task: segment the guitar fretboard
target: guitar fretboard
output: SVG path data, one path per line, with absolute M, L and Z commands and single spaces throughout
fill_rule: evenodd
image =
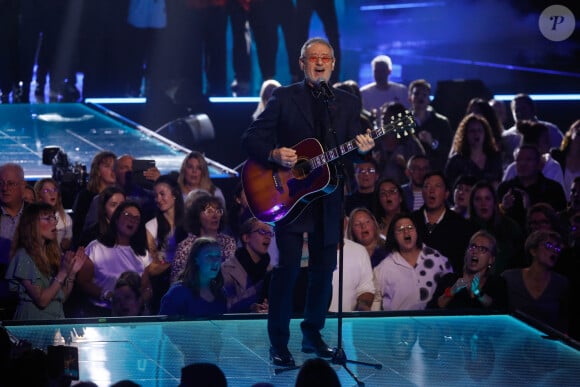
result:
M 370 134 L 373 139 L 376 139 L 390 132 L 396 132 L 399 136 L 400 134 L 407 135 L 412 132 L 413 134 L 416 124 L 411 112 L 405 110 L 405 113 L 400 113 L 396 116 L 391 117 L 391 122 L 385 126 L 371 130 Z M 309 160 L 309 164 L 311 169 L 317 168 L 327 164 L 332 161 L 357 149 L 356 141 L 352 139 L 343 144 L 329 150 Z

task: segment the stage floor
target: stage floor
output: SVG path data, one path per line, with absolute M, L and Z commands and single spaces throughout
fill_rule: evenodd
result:
M 551 336 L 513 316 L 504 315 L 434 316 L 346 316 L 343 321 L 343 347 L 348 359 L 381 365 L 381 369 L 350 363 L 346 365 L 368 386 L 576 386 L 580 377 L 580 352 L 575 342 L 566 342 Z M 228 386 L 249 386 L 258 382 L 269 382 L 276 386 L 293 386 L 298 370 L 277 373 L 269 361 L 266 322 L 263 318 L 232 319 L 226 318 L 218 320 L 192 321 L 166 321 L 162 318 L 145 318 L 141 321 L 112 319 L 40 325 L 17 325 L 13 322 L 6 322 L 6 327 L 16 338 L 28 340 L 36 347 L 45 349 L 49 345 L 67 344 L 79 348 L 80 380 L 90 380 L 103 387 L 124 379 L 129 379 L 143 386 L 178 386 L 182 367 L 193 362 L 211 362 L 219 365 L 228 379 Z M 290 348 L 298 365 L 313 356 L 300 353 L 300 320 L 292 320 Z M 330 317 L 322 334 L 329 345 L 336 345 L 338 320 Z M 343 386 L 355 386 L 355 381 L 341 366 L 334 365 Z
M 153 159 L 162 174 L 179 170 L 183 160 L 190 150 L 100 105 L 80 103 L 50 103 L 48 104 L 0 104 L 0 163 L 13 162 L 21 164 L 24 169 L 27 181 L 52 176 L 52 166 L 43 164 L 43 148 L 50 146 L 58 146 L 67 154 L 71 165 L 77 162 L 86 165 L 88 173 L 92 158 L 101 150 L 113 151 L 116 155 L 130 154 L 138 159 Z M 237 172 L 211 159 L 207 159 L 210 169 L 211 178 L 220 178 L 237 177 Z

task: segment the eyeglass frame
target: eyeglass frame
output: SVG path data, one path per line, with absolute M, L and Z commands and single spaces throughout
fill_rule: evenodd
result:
M 476 251 L 479 253 L 489 253 L 491 252 L 491 248 L 482 245 L 478 245 L 474 243 L 472 243 L 467 246 L 468 251 Z
M 211 216 L 215 214 L 216 214 L 219 216 L 223 216 L 224 212 L 224 209 L 222 208 L 216 208 L 212 206 L 207 206 L 202 210 L 199 212 L 207 216 Z
M 275 233 L 272 231 L 270 231 L 262 229 L 258 229 L 250 231 L 250 233 L 257 233 L 262 236 L 267 236 L 271 238 L 275 236 Z
M 316 55 L 309 55 L 311 56 L 306 56 L 302 57 L 303 60 L 308 62 L 312 64 L 317 64 L 319 60 L 324 64 L 328 64 L 332 63 L 335 59 L 333 56 L 329 56 L 323 55 L 322 56 Z

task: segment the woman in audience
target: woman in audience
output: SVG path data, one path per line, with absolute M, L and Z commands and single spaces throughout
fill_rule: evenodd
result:
M 452 273 L 452 267 L 447 258 L 437 251 L 425 245 L 419 236 L 414 221 L 406 214 L 398 214 L 393 219 L 387 235 L 387 250 L 391 252 L 381 263 L 374 268 L 375 286 L 377 291 L 376 301 L 381 302 L 381 310 L 423 310 L 432 297 L 440 277 L 447 273 Z
M 364 246 L 369 254 L 371 261 L 371 265 L 373 268 L 381 262 L 386 257 L 387 253 L 384 243 L 380 235 L 378 222 L 371 211 L 363 207 L 356 208 L 350 213 L 347 228 L 347 238 Z
M 575 178 L 580 177 L 580 119 L 573 123 L 565 134 L 559 149 L 552 149 L 551 154 L 554 159 L 559 162 L 562 169 L 564 190 L 568 199 L 570 198 L 570 189 Z
M 252 217 L 252 215 L 249 209 L 246 196 L 240 181 L 234 189 L 232 199 L 228 201 L 228 206 L 227 210 L 228 218 L 228 233 L 237 240 L 238 245 L 241 245 L 241 237 L 240 230 L 243 223 L 248 219 Z
M 24 187 L 23 195 L 23 199 L 25 203 L 33 203 L 37 201 L 37 195 L 33 186 L 26 184 Z
M 566 227 L 565 222 L 561 219 L 556 211 L 552 207 L 552 206 L 546 203 L 537 203 L 528 208 L 526 219 L 526 235 L 530 235 L 532 232 L 540 230 L 549 230 L 557 232 L 562 236 L 566 235 Z
M 184 201 L 188 193 L 196 189 L 203 189 L 209 192 L 213 196 L 218 197 L 221 201 L 223 206 L 225 206 L 225 198 L 220 188 L 214 185 L 210 178 L 209 169 L 205 158 L 201 152 L 193 151 L 184 158 L 181 166 L 178 178 L 178 183 L 182 191 Z
M 408 212 L 408 210 L 401 187 L 392 179 L 382 179 L 378 184 L 376 191 L 377 197 L 377 201 L 379 204 L 376 218 L 379 222 L 379 228 L 382 239 L 385 239 L 390 224 L 393 217 L 397 214 L 403 212 Z
M 469 218 L 469 204 L 470 196 L 472 188 L 477 181 L 475 177 L 470 175 L 462 175 L 464 174 L 458 176 L 454 183 L 453 190 L 453 205 L 450 209 L 465 218 Z
M 176 181 L 171 176 L 161 176 L 156 181 L 153 187 L 157 209 L 155 217 L 146 223 L 148 249 L 151 255 L 152 261 L 143 274 L 143 283 L 145 300 L 148 304 L 149 309 L 152 314 L 157 314 L 161 298 L 169 288 L 170 265 L 173 260 L 178 243 L 187 236 L 183 229 L 184 211 L 183 195 Z
M 466 115 L 470 114 L 470 113 L 479 115 L 483 117 L 488 123 L 494 138 L 496 144 L 501 152 L 501 145 L 503 129 L 503 126 L 494 108 L 485 100 L 481 98 L 474 98 L 469 101 L 466 111 Z
M 507 307 L 507 290 L 505 282 L 501 276 L 494 273 L 493 268 L 498 249 L 495 237 L 486 231 L 480 230 L 471 237 L 464 259 L 464 268 L 462 273 L 449 273 L 442 277 L 438 283 L 435 293 L 428 304 L 428 308 L 454 309 L 469 308 L 486 308 L 504 311 Z
M 71 293 L 76 275 L 87 259 L 83 249 L 79 248 L 76 252 L 68 251 L 61 260 L 61 252 L 57 240 L 57 223 L 58 219 L 52 206 L 45 203 L 32 203 L 24 208 L 12 243 L 11 258 L 6 274 L 6 278 L 9 282 L 10 289 L 18 294 L 18 305 L 14 316 L 14 320 L 47 320 L 64 318 L 63 303 Z
M 501 274 L 507 284 L 509 304 L 510 309 L 520 311 L 563 332 L 567 332 L 568 324 L 568 311 L 569 282 L 566 277 L 553 271 L 554 267 L 558 260 L 562 247 L 562 239 L 560 235 L 552 231 L 539 230 L 534 232 L 525 240 L 525 252 L 532 265 L 525 268 L 508 270 Z
M 63 252 L 67 250 L 71 247 L 73 228 L 72 218 L 66 212 L 63 206 L 61 196 L 57 182 L 51 178 L 44 178 L 37 181 L 34 187 L 34 190 L 39 201 L 52 205 L 55 209 L 58 217 L 57 230 L 57 240 Z
M 93 308 L 86 311 L 86 315 L 91 315 L 95 317 L 111 315 L 111 301 L 116 280 L 124 271 L 136 271 L 140 276 L 151 261 L 147 248 L 145 227 L 141 217 L 141 209 L 137 203 L 126 201 L 118 206 L 113 214 L 107 231 L 104 235 L 90 243 L 86 249 L 89 258 L 77 277 L 77 285 L 89 298 Z
M 73 204 L 73 245 L 77 245 L 85 225 L 85 220 L 93 199 L 96 195 L 100 193 L 107 187 L 112 186 L 116 183 L 116 176 L 114 170 L 114 166 L 116 159 L 116 155 L 109 151 L 101 151 L 95 155 L 92 161 L 88 179 L 87 186 L 78 193 Z
M 222 283 L 219 279 L 222 260 L 222 253 L 220 244 L 213 238 L 200 237 L 195 240 L 191 246 L 184 268 L 179 277 L 177 282 L 172 285 L 162 299 L 159 314 L 164 315 L 174 315 L 189 317 L 201 317 L 221 314 L 226 312 L 226 299 L 223 293 Z
M 141 294 L 141 277 L 137 272 L 131 271 L 122 272 L 117 280 L 114 287 L 111 303 L 112 307 L 112 317 L 135 316 L 139 316 L 144 314 L 144 303 Z
M 97 213 L 97 222 L 91 225 L 85 230 L 83 232 L 78 242 L 80 246 L 87 246 L 92 241 L 104 235 L 108 228 L 112 215 L 117 207 L 127 199 L 123 191 L 119 188 L 115 186 L 108 187 L 99 195 Z
M 240 232 L 243 246 L 237 249 L 234 256 L 224 261 L 221 268 L 229 312 L 257 312 L 264 313 L 268 312 L 267 295 L 267 278 L 271 269 L 268 249 L 274 234 L 271 227 L 255 218 L 250 218 L 243 223 Z
M 486 120 L 482 116 L 474 114 L 469 114 L 463 118 L 458 127 L 453 140 L 453 144 L 451 150 L 452 155 L 448 161 L 444 171 L 448 181 L 454 182 L 460 174 L 475 176 L 477 180 L 487 180 L 495 184 L 500 183 L 502 176 L 502 160 L 489 125 Z
M 200 237 L 209 237 L 215 239 L 221 247 L 222 255 L 222 261 L 235 255 L 236 243 L 232 237 L 227 235 L 222 232 L 225 223 L 223 206 L 221 200 L 216 197 L 210 196 L 201 196 L 193 202 L 191 206 L 187 211 L 185 219 L 185 227 L 189 233 L 187 237 L 178 244 L 174 260 L 171 263 L 171 271 L 170 282 L 173 283 L 177 281 L 180 272 L 185 268 L 191 247 L 196 239 Z
M 469 206 L 469 220 L 479 228 L 487 231 L 496 238 L 497 248 L 497 253 L 494 260 L 494 273 L 501 274 L 505 269 L 517 267 L 521 267 L 525 264 L 520 259 L 523 250 L 524 236 L 523 232 L 520 227 L 514 220 L 507 216 L 502 214 L 499 208 L 497 200 L 496 193 L 492 184 L 485 181 L 480 181 L 473 186 L 470 197 Z

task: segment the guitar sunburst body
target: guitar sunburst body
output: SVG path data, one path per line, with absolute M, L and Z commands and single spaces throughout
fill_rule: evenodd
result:
M 298 161 L 293 168 L 286 168 L 271 164 L 266 166 L 251 159 L 246 160 L 242 171 L 241 178 L 250 211 L 255 217 L 266 223 L 289 224 L 305 209 L 308 204 L 317 198 L 333 192 L 337 188 L 336 174 L 330 169 L 335 167 L 330 162 L 358 148 L 354 139 L 335 148 L 325 151 L 319 141 L 313 138 L 308 138 L 293 146 L 298 157 Z M 398 136 L 411 134 L 416 126 L 412 113 L 408 112 L 391 117 L 391 121 L 386 128 L 382 126 L 374 130 L 370 134 L 373 139 L 380 137 L 389 132 L 395 132 Z
M 324 150 L 320 142 L 313 138 L 308 138 L 293 146 L 298 156 L 298 160 L 293 168 L 285 168 L 277 166 L 271 168 L 265 167 L 251 159 L 247 160 L 243 168 L 242 179 L 243 188 L 250 208 L 254 216 L 264 222 L 271 223 L 279 222 L 285 219 L 285 223 L 289 223 L 301 213 L 312 200 L 330 193 L 336 189 L 337 183 L 332 174 L 328 163 L 317 168 L 312 168 L 310 162 L 314 158 L 323 154 Z

